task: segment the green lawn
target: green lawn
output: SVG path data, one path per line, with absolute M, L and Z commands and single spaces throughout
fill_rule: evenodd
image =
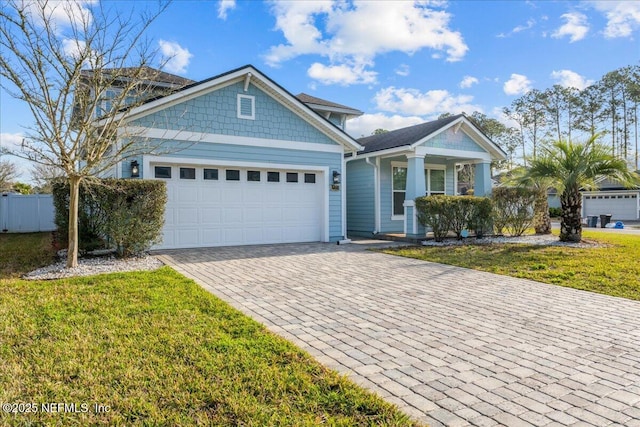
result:
M 387 253 L 518 277 L 626 298 L 640 300 L 640 236 L 586 230 L 582 233 L 584 239 L 606 243 L 608 247 L 578 248 L 516 244 L 471 245 L 436 247 L 419 247 L 387 249 Z
M 166 267 L 154 272 L 124 273 L 53 281 L 31 282 L 18 279 L 18 275 L 48 262 L 53 254 L 46 233 L 20 236 L 0 235 L 0 302 L 0 402 L 36 403 L 39 410 L 36 414 L 0 414 L 0 425 L 182 425 L 240 425 L 253 426 L 282 425 L 416 425 L 394 407 L 320 365 L 303 352 L 205 291 L 193 282 Z M 42 403 L 75 403 L 77 412 L 42 413 Z M 95 403 L 109 408 L 107 412 L 95 413 Z

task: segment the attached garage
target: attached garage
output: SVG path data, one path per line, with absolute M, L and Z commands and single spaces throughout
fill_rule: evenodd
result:
M 168 196 L 163 234 L 163 243 L 157 248 L 183 248 L 302 242 L 326 241 L 326 228 L 325 179 L 326 173 L 322 167 L 289 168 L 285 169 L 257 165 L 240 167 L 236 166 L 153 163 L 150 166 L 154 179 L 166 180 Z
M 612 220 L 638 220 L 640 211 L 640 192 L 635 191 L 609 191 L 587 192 L 583 193 L 583 217 L 591 216 L 593 215 L 598 216 L 602 214 L 612 214 Z

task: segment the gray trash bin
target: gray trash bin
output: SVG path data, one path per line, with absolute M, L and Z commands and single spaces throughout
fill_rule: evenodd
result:
M 588 216 L 587 219 L 587 227 L 591 227 L 593 228 L 597 227 L 598 216 L 592 215 L 594 216 Z
M 605 226 L 611 222 L 612 214 L 601 214 L 600 217 L 601 228 L 605 228 Z

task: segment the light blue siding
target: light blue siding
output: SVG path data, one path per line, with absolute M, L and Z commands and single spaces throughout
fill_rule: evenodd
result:
M 342 174 L 342 153 L 313 152 L 301 150 L 283 149 L 264 147 L 256 147 L 226 144 L 219 144 L 202 142 L 194 144 L 170 141 L 171 145 L 181 149 L 170 154 L 163 155 L 163 157 L 170 157 L 196 159 L 206 159 L 208 164 L 212 161 L 218 160 L 222 162 L 227 161 L 271 163 L 282 165 L 319 166 L 329 168 L 329 177 L 335 169 Z M 342 204 L 341 191 L 329 191 L 329 237 L 332 242 L 342 239 Z M 123 163 L 123 173 L 130 173 L 129 163 Z M 141 177 L 146 178 L 152 178 L 149 172 L 141 170 Z M 151 140 L 151 145 L 159 142 Z
M 455 183 L 455 178 L 456 170 L 455 163 L 451 162 L 446 164 L 445 179 L 445 193 L 448 195 L 456 195 L 457 189 Z
M 170 107 L 133 121 L 132 125 L 154 128 L 181 130 L 216 134 L 262 138 L 292 141 L 297 143 L 307 142 L 337 145 L 334 141 L 257 87 L 250 84 L 247 93 L 243 89 L 243 84 L 239 82 Z M 238 112 L 237 95 L 247 95 L 255 97 L 255 119 L 238 119 Z
M 347 230 L 349 235 L 363 235 L 370 236 L 375 228 L 375 193 L 375 175 L 373 166 L 366 163 L 364 159 L 347 162 Z
M 453 129 L 449 129 L 424 142 L 421 146 L 437 148 L 442 148 L 478 152 L 485 152 L 487 151 L 472 140 L 467 134 L 462 131 L 454 132 Z

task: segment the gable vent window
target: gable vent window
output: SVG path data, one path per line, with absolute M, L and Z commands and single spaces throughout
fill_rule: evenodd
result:
M 240 119 L 244 119 L 255 120 L 255 96 L 237 94 L 237 117 Z

